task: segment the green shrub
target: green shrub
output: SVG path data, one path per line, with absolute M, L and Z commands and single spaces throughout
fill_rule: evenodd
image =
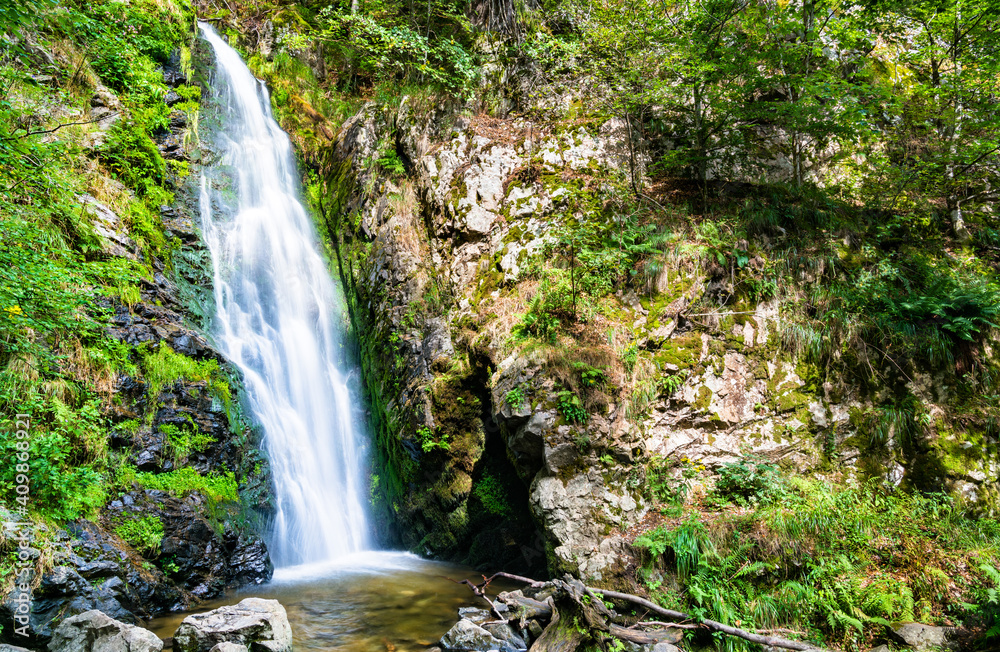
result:
M 568 390 L 564 390 L 557 393 L 557 407 L 567 423 L 585 423 L 589 418 L 589 414 L 583 406 L 581 399 L 575 394 Z
M 217 441 L 209 435 L 199 432 L 196 425 L 192 423 L 185 429 L 172 424 L 162 424 L 158 427 L 159 431 L 165 435 L 168 447 L 172 451 L 175 461 L 181 461 L 188 457 L 191 453 L 204 451 Z
M 319 18 L 323 28 L 319 38 L 328 43 L 329 50 L 340 52 L 342 56 L 355 62 L 358 74 L 373 80 L 422 80 L 439 86 L 454 94 L 463 95 L 472 88 L 479 75 L 479 69 L 470 53 L 459 43 L 453 39 L 437 38 L 431 41 L 424 35 L 404 25 L 380 24 L 380 16 L 346 13 L 338 7 L 330 6 L 320 11 Z
M 581 386 L 588 388 L 596 388 L 604 386 L 607 381 L 607 376 L 604 370 L 599 369 L 582 362 L 575 361 L 572 366 L 579 372 L 580 376 Z
M 60 433 L 42 431 L 37 424 L 28 441 L 28 451 L 19 451 L 17 447 L 18 441 L 13 436 L 0 440 L 0 454 L 7 460 L 14 460 L 17 453 L 26 452 L 29 469 L 27 473 L 30 498 L 25 504 L 35 511 L 59 520 L 70 520 L 90 517 L 104 502 L 105 498 L 101 474 L 92 463 L 74 464 L 73 448 L 69 439 Z M 24 484 L 17 480 L 21 473 L 14 462 L 0 466 L 0 489 L 11 506 L 17 502 L 16 486 Z
M 121 181 L 131 188 L 141 193 L 150 192 L 153 185 L 162 183 L 166 175 L 166 164 L 155 144 L 142 126 L 131 120 L 120 120 L 111 127 L 106 143 L 99 148 L 99 157 L 106 167 Z
M 753 503 L 768 503 L 780 498 L 784 492 L 784 483 L 777 467 L 752 454 L 734 462 L 725 464 L 719 469 L 714 490 L 721 497 L 744 504 Z
M 527 400 L 524 391 L 521 387 L 515 387 L 507 392 L 505 395 L 505 401 L 510 408 L 515 411 L 520 410 Z
M 155 556 L 159 551 L 164 532 L 162 521 L 156 516 L 148 515 L 135 519 L 126 521 L 115 528 L 115 532 L 138 551 L 144 555 Z

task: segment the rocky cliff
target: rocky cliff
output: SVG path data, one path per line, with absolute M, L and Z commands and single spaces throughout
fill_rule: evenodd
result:
M 531 565 L 544 551 L 550 571 L 612 581 L 630 565 L 628 531 L 652 515 L 653 485 L 705 492 L 718 469 L 747 459 L 766 461 L 800 477 L 878 482 L 953 493 L 973 509 L 995 513 L 998 464 L 994 435 L 955 430 L 962 410 L 949 387 L 961 382 L 954 369 L 890 369 L 879 388 L 849 374 L 830 376 L 795 338 L 805 295 L 824 281 L 823 259 L 793 258 L 786 248 L 795 236 L 776 230 L 724 253 L 719 234 L 691 223 L 688 188 L 643 180 L 643 197 L 630 199 L 626 176 L 633 150 L 625 123 L 613 118 L 575 118 L 560 109 L 524 105 L 521 118 L 475 115 L 456 105 L 405 96 L 395 106 L 368 106 L 344 124 L 332 147 L 336 161 L 324 214 L 353 306 L 382 453 L 374 485 L 385 514 L 407 546 L 479 564 Z M 920 404 L 923 424 L 910 440 L 897 424 L 883 440 L 871 436 L 873 413 L 900 391 Z M 659 230 L 638 231 L 626 212 L 645 200 L 655 205 Z M 594 253 L 572 239 L 595 221 L 602 223 L 605 252 Z M 736 182 L 720 186 L 724 203 L 749 203 L 752 187 Z M 784 255 L 789 267 L 779 294 L 766 273 Z M 487 494 L 515 514 L 530 511 L 536 534 L 527 523 L 502 523 L 506 516 Z M 852 255 L 849 242 L 830 247 L 841 260 Z M 486 536 L 505 552 L 480 547 Z

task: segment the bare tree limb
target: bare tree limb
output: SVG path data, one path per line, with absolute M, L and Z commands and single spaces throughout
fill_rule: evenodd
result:
M 30 136 L 42 134 L 52 133 L 64 127 L 90 124 L 101 121 L 114 116 L 118 115 L 118 112 L 112 112 L 112 113 L 87 121 L 66 123 L 58 125 L 51 129 L 46 130 L 30 131 L 23 134 L 4 138 L 0 138 L 0 142 L 3 142 L 22 139 Z
M 790 650 L 803 651 L 818 651 L 822 649 L 805 641 L 797 641 L 770 635 L 766 633 L 756 633 L 744 630 L 709 619 L 701 619 L 689 614 L 664 608 L 645 598 L 631 594 L 611 590 L 585 586 L 584 590 L 589 594 L 598 594 L 606 598 L 619 600 L 642 607 L 673 622 L 667 623 L 655 623 L 663 629 L 685 629 L 702 628 L 734 636 L 761 645 Z M 643 644 L 655 642 L 664 636 L 656 637 L 657 630 L 641 632 L 614 624 L 607 624 L 609 633 L 621 639 Z M 503 573 L 498 573 L 488 578 L 484 578 L 484 583 L 477 587 L 467 580 L 460 582 L 469 585 L 478 596 L 485 597 L 483 590 L 494 577 L 502 577 L 527 584 L 533 588 L 540 588 L 547 585 L 568 586 L 560 581 L 546 583 L 520 576 Z

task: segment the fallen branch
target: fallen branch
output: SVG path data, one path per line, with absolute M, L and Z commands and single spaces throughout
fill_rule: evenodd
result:
M 527 584 L 532 588 L 539 588 L 545 585 L 545 582 L 536 581 L 529 578 L 504 572 L 496 572 L 480 586 L 481 588 L 493 580 L 498 577 L 504 578 Z
M 702 628 L 740 638 L 763 646 L 800 651 L 817 651 L 822 650 L 807 642 L 792 640 L 766 634 L 751 632 L 708 619 L 701 619 L 686 613 L 664 608 L 647 599 L 631 594 L 592 587 L 582 587 L 587 594 L 597 594 L 606 598 L 619 600 L 643 607 L 653 613 L 675 622 L 663 623 L 656 621 L 647 624 L 659 626 L 660 630 L 641 632 L 611 623 L 607 625 L 609 633 L 621 639 L 641 644 L 654 643 L 663 639 L 667 629 L 691 629 Z M 488 578 L 484 578 L 484 582 L 477 586 L 466 580 L 462 582 L 470 586 L 478 596 L 485 597 L 483 590 L 495 577 L 502 577 L 526 584 L 533 588 L 540 588 L 549 585 L 568 586 L 560 581 L 548 583 L 506 573 L 498 573 Z M 543 616 L 551 603 L 545 604 L 529 598 L 510 596 L 520 606 L 541 607 L 532 610 Z M 643 625 L 642 621 L 632 626 Z M 554 609 L 550 607 L 552 613 L 557 613 Z M 657 631 L 662 632 L 658 638 Z
M 691 615 L 663 608 L 648 600 L 635 595 L 601 589 L 592 589 L 598 593 L 609 598 L 618 599 L 642 606 L 657 614 L 676 620 L 690 620 L 710 630 L 717 631 L 759 644 L 768 646 L 801 651 L 819 649 L 809 643 L 753 633 L 708 619 L 699 619 Z
M 492 578 L 487 578 L 484 576 L 484 582 L 479 585 L 474 584 L 467 579 L 455 583 L 464 584 L 470 587 L 474 594 L 487 602 L 494 613 L 502 622 L 506 623 L 507 619 L 500 613 L 495 604 L 488 596 L 485 592 L 485 587 L 488 586 Z
M 24 134 L 4 138 L 0 138 L 0 142 L 3 142 L 22 139 L 31 136 L 52 133 L 62 128 L 70 126 L 86 125 L 101 121 L 109 118 L 118 115 L 118 112 L 113 112 L 107 115 L 87 121 L 66 123 L 60 124 L 51 129 L 32 131 L 28 131 Z
M 505 593 L 499 598 L 510 607 L 512 602 L 515 609 L 515 614 L 522 619 L 543 618 L 550 618 L 552 615 L 552 606 L 547 602 L 541 602 L 530 598 Z

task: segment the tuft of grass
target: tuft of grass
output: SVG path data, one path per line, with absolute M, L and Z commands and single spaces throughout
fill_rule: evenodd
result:
M 234 473 L 212 474 L 204 476 L 194 469 L 186 467 L 163 473 L 138 472 L 134 467 L 124 463 L 118 470 L 116 480 L 119 486 L 128 487 L 134 484 L 144 488 L 165 491 L 177 497 L 182 497 L 193 492 L 199 493 L 215 504 L 239 502 L 238 486 Z
M 145 556 L 155 556 L 159 551 L 164 532 L 162 521 L 157 516 L 149 515 L 126 521 L 115 528 L 115 532 L 123 539 Z
M 182 379 L 208 382 L 210 390 L 228 406 L 231 399 L 229 387 L 217 361 L 212 359 L 198 361 L 176 352 L 165 343 L 161 343 L 154 351 L 143 353 L 141 366 L 148 384 L 150 396 L 155 397 L 166 387 Z
M 159 425 L 159 431 L 165 435 L 168 446 L 173 454 L 175 461 L 182 461 L 192 453 L 204 451 L 217 441 L 209 435 L 199 431 L 196 425 L 192 423 L 187 427 L 181 427 L 171 424 L 163 424 Z

